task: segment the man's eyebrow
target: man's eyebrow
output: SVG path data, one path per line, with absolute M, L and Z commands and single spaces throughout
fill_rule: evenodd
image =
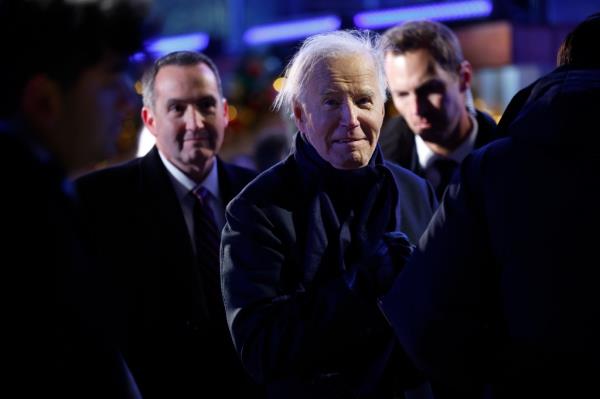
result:
M 434 77 L 425 81 L 416 88 L 416 91 L 424 91 L 433 89 L 434 90 L 438 90 L 444 88 L 444 84 L 442 80 L 438 78 Z
M 330 88 L 331 87 L 324 89 L 320 94 L 321 96 L 325 96 L 334 94 L 338 94 L 340 91 L 336 89 Z
M 176 98 L 170 98 L 166 101 L 166 105 L 169 106 L 180 103 L 185 102 L 184 100 Z
M 362 89 L 357 91 L 356 94 L 359 96 L 367 96 L 371 97 L 375 95 L 375 91 L 374 90 L 369 88 L 370 89 Z
M 211 95 L 205 95 L 207 96 L 203 96 L 196 99 L 195 102 L 209 102 L 212 104 L 216 104 L 218 100 L 215 96 Z

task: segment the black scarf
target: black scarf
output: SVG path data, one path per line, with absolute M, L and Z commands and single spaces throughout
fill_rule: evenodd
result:
M 392 173 L 384 163 L 381 150 L 378 146 L 368 164 L 356 170 L 337 170 L 320 157 L 314 149 L 300 133 L 296 135 L 294 156 L 303 187 L 306 217 L 305 246 L 302 282 L 305 287 L 315 284 L 324 284 L 343 275 L 345 279 L 359 264 L 369 262 L 385 232 L 400 229 L 400 212 L 398 188 Z M 364 308 L 355 310 L 364 316 L 368 313 L 372 321 L 364 322 L 372 326 L 377 326 L 375 344 L 362 347 L 367 353 L 352 351 L 345 354 L 325 355 L 325 359 L 335 359 L 336 367 L 342 369 L 349 388 L 359 396 L 380 397 L 391 397 L 392 382 L 396 377 L 387 374 L 388 367 L 397 362 L 391 360 L 397 350 L 396 340 L 392 338 L 391 331 L 380 325 L 380 318 L 374 302 L 365 297 Z M 362 367 L 346 356 L 356 357 L 365 361 Z M 344 327 L 340 327 L 339 340 L 345 338 Z M 352 344 L 352 348 L 359 349 Z
M 304 283 L 310 283 L 318 272 L 321 277 L 338 275 L 346 269 L 348 265 L 368 258 L 376 243 L 386 231 L 397 230 L 399 223 L 398 188 L 391 172 L 384 164 L 382 153 L 378 145 L 367 166 L 353 170 L 339 170 L 324 160 L 300 132 L 296 135 L 294 158 L 296 160 L 304 189 L 307 193 L 307 220 L 304 273 Z

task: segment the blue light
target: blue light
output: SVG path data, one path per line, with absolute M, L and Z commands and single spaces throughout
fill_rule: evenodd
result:
M 131 55 L 129 59 L 131 62 L 138 63 L 144 62 L 146 58 L 146 54 L 143 52 L 138 52 L 132 55 Z
M 491 0 L 477 0 L 475 1 L 464 1 L 448 3 L 442 3 L 385 10 L 359 13 L 354 16 L 354 23 L 358 28 L 375 29 L 388 27 L 409 20 L 421 20 L 425 19 L 442 21 L 449 20 L 465 19 L 490 16 L 493 6 Z
M 186 50 L 191 51 L 202 51 L 208 46 L 209 40 L 209 35 L 205 33 L 199 32 L 195 33 L 175 36 L 164 37 L 150 40 L 145 43 L 146 49 L 150 52 L 159 57 L 175 51 L 182 51 Z
M 245 32 L 243 37 L 245 42 L 250 45 L 266 44 L 267 43 L 291 40 L 301 39 L 311 35 L 335 30 L 339 29 L 341 25 L 341 21 L 339 17 L 333 15 L 290 22 L 272 24 L 253 27 Z

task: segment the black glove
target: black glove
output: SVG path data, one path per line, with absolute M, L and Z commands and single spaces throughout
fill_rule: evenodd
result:
M 395 279 L 406 263 L 413 251 L 414 247 L 404 233 L 399 231 L 385 232 L 373 259 L 369 262 L 368 266 L 374 277 L 376 295 L 380 296 L 388 292 L 392 285 Z
M 379 297 L 388 292 L 398 274 L 404 266 L 408 258 L 412 253 L 414 247 L 410 242 L 405 234 L 399 231 L 384 233 L 382 238 L 373 244 L 368 245 L 364 242 L 360 244 L 362 247 L 359 251 L 361 255 L 358 262 L 353 262 L 344 275 L 346 282 L 350 289 L 360 295 L 365 295 L 373 297 Z

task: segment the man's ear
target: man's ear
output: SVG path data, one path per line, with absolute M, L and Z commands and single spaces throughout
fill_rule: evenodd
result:
M 141 112 L 141 117 L 144 124 L 148 130 L 152 135 L 156 137 L 156 131 L 155 127 L 156 127 L 155 121 L 156 121 L 152 110 L 148 107 L 147 106 L 143 106 Z
M 294 121 L 299 131 L 305 131 L 304 127 L 306 122 L 303 108 L 301 104 L 296 100 L 294 100 L 292 106 Z
M 228 103 L 226 99 L 224 97 L 223 99 L 223 109 L 225 124 L 225 126 L 228 126 L 229 122 L 229 118 Z
M 63 107 L 63 94 L 61 89 L 56 81 L 42 74 L 38 74 L 25 83 L 21 100 L 21 106 L 24 115 L 31 125 L 35 129 L 39 132 L 46 132 L 52 130 L 60 120 Z
M 459 77 L 460 91 L 463 92 L 467 91 L 471 87 L 472 77 L 473 73 L 471 64 L 465 60 L 461 62 L 459 73 Z

